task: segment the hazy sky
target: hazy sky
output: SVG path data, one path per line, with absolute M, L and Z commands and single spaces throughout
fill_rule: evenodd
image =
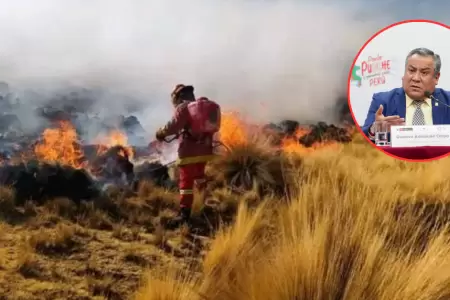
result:
M 139 97 L 145 104 L 139 116 L 147 131 L 152 132 L 170 117 L 172 110 L 169 100 L 170 91 L 176 83 L 194 84 L 198 96 L 207 96 L 216 100 L 226 109 L 238 109 L 259 120 L 276 121 L 285 118 L 301 120 L 332 120 L 334 103 L 338 94 L 345 93 L 347 76 L 351 61 L 365 41 L 376 31 L 394 21 L 407 18 L 434 18 L 445 23 L 445 13 L 450 7 L 448 1 L 381 0 L 373 1 L 324 1 L 280 0 L 276 1 L 148 0 L 0 0 L 0 79 L 20 88 L 35 83 L 55 87 L 63 83 L 100 86 Z M 124 104 L 101 98 L 97 104 L 114 112 L 120 112 Z

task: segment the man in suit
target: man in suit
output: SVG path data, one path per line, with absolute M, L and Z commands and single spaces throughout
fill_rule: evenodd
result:
M 409 52 L 406 58 L 404 74 L 402 78 L 402 88 L 396 88 L 390 91 L 375 93 L 372 100 L 365 122 L 362 128 L 365 135 L 374 140 L 376 128 L 381 124 L 389 131 L 391 126 L 396 125 L 427 125 L 450 124 L 450 93 L 441 89 L 436 87 L 440 78 L 441 62 L 440 56 L 427 48 L 416 48 Z M 427 94 L 432 95 L 427 98 Z

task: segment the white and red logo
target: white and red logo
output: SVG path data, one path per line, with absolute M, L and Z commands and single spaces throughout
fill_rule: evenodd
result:
M 365 60 L 360 63 L 360 73 L 363 81 L 368 82 L 369 87 L 373 87 L 386 84 L 386 79 L 388 75 L 392 75 L 392 60 L 384 57 L 380 55 L 370 56 Z

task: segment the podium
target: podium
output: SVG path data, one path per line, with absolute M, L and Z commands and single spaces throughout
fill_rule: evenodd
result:
M 396 156 L 400 158 L 419 160 L 431 159 L 440 157 L 446 155 L 450 154 L 450 146 L 434 146 L 412 147 L 401 147 L 381 146 L 377 147 L 388 153 Z

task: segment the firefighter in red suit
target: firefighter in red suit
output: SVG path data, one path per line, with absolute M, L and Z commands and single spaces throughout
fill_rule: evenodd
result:
M 176 86 L 171 95 L 172 102 L 175 108 L 174 114 L 172 118 L 164 127 L 159 129 L 156 134 L 156 139 L 161 142 L 165 137 L 173 135 L 179 135 L 178 160 L 179 176 L 180 210 L 177 217 L 173 218 L 166 226 L 170 228 L 175 228 L 188 223 L 191 215 L 191 209 L 194 198 L 194 188 L 200 191 L 204 190 L 206 185 L 205 170 L 206 163 L 214 158 L 213 138 L 215 133 L 219 131 L 220 127 L 220 105 L 204 97 L 195 100 L 194 87 L 180 84 Z

